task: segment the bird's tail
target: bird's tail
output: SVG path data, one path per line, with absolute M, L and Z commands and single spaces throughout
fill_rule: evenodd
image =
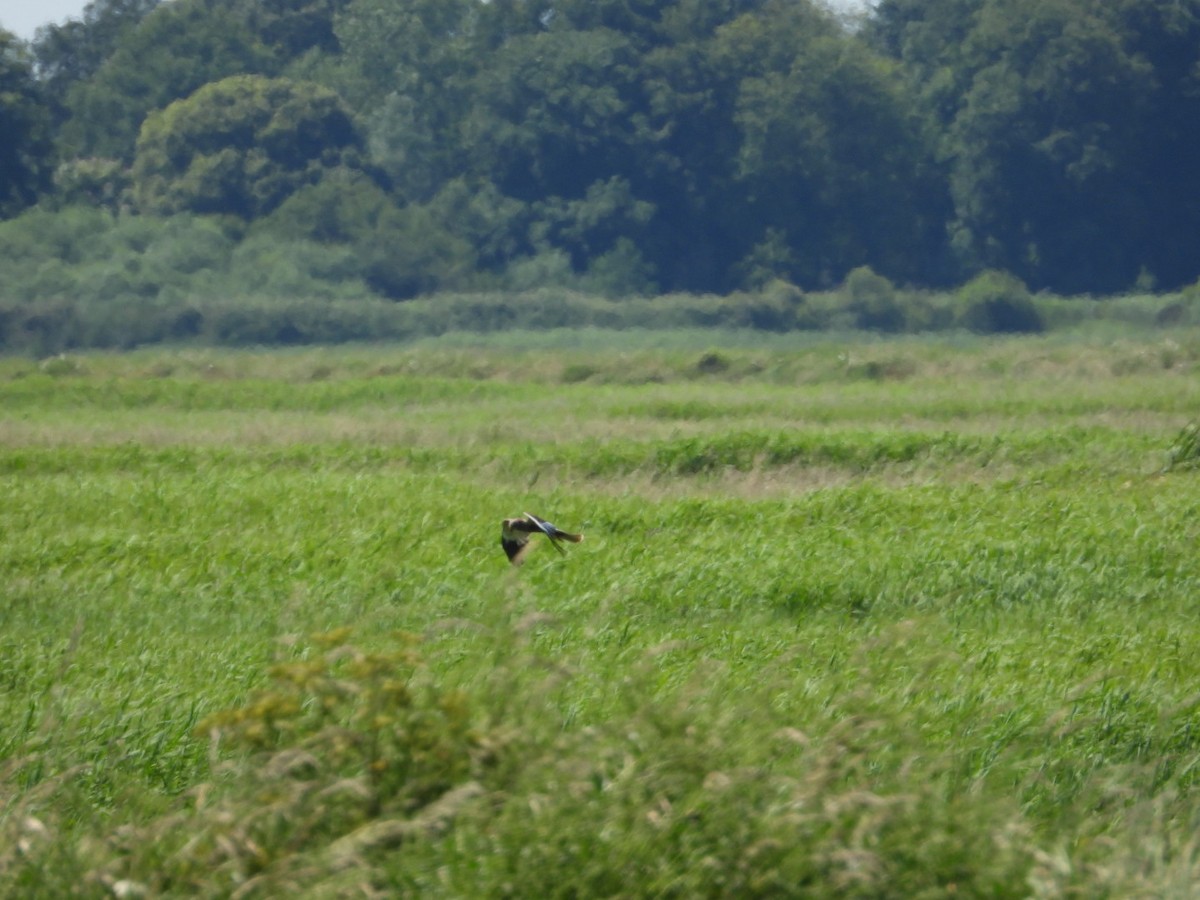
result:
M 565 532 L 556 528 L 552 531 L 548 531 L 547 535 L 552 546 L 562 554 L 566 555 L 560 543 L 565 540 L 574 543 L 580 543 L 583 539 L 583 535 Z

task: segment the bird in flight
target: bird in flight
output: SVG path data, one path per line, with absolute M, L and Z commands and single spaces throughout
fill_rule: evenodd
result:
M 533 535 L 540 533 L 545 534 L 555 548 L 561 553 L 565 553 L 561 545 L 562 540 L 577 543 L 583 541 L 583 535 L 565 532 L 559 529 L 551 523 L 528 513 L 524 513 L 522 517 L 503 519 L 500 543 L 512 565 L 520 565 L 531 546 L 530 539 Z

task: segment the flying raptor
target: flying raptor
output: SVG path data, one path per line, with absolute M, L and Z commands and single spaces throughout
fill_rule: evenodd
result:
M 524 513 L 522 517 L 503 519 L 500 543 L 512 565 L 520 565 L 531 546 L 530 539 L 533 535 L 540 533 L 545 534 L 553 546 L 561 553 L 565 553 L 561 545 L 562 540 L 577 543 L 583 541 L 583 535 L 565 532 L 559 529 L 551 523 L 528 513 Z

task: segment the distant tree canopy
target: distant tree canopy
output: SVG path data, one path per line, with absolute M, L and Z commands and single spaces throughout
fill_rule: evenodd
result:
M 52 160 L 49 137 L 49 114 L 41 99 L 38 87 L 33 78 L 31 59 L 25 49 L 12 33 L 0 29 L 0 148 L 0 216 L 11 215 L 30 205 L 47 186 Z
M 1200 173 L 1192 150 L 1200 137 L 1200 4 L 1193 0 L 881 0 L 867 32 L 877 48 L 897 58 L 937 131 L 955 210 L 949 222 L 954 250 L 969 266 L 1006 269 L 1032 284 L 1067 291 L 1103 291 L 1131 285 L 1142 269 L 1175 286 L 1197 276 L 1196 244 L 1200 234 Z
M 41 81 L 57 113 L 61 114 L 67 92 L 71 86 L 92 78 L 148 13 L 158 6 L 160 0 L 95 0 L 84 7 L 81 19 L 43 26 L 39 29 L 32 46 Z
M 234 75 L 272 73 L 275 67 L 273 57 L 234 10 L 203 0 L 176 0 L 156 7 L 119 43 L 92 77 L 75 83 L 66 95 L 68 115 L 59 134 L 64 153 L 70 156 L 106 156 L 131 162 L 138 132 L 146 116 L 214 81 Z
M 892 66 L 847 36 L 830 16 L 812 4 L 790 0 L 749 0 L 739 3 L 660 3 L 570 2 L 558 4 L 354 0 L 337 22 L 346 58 L 342 90 L 377 100 L 367 122 L 373 156 L 408 197 L 424 202 L 461 177 L 505 198 L 509 245 L 522 254 L 562 253 L 579 273 L 623 239 L 637 245 L 635 262 L 657 281 L 675 288 L 723 290 L 751 281 L 782 277 L 810 283 L 832 283 L 850 267 L 870 262 L 900 278 L 920 279 L 944 240 L 939 217 L 947 206 L 927 159 L 930 153 Z
M 194 94 L 148 116 L 142 126 L 132 170 L 134 199 L 141 212 L 164 214 L 183 212 L 226 214 L 251 219 L 269 214 L 300 187 L 317 182 L 326 170 L 354 163 L 362 142 L 350 114 L 336 94 L 317 85 L 255 76 L 236 76 L 205 85 Z
M 1033 289 L 1108 293 L 1138 285 L 1181 286 L 1200 276 L 1200 166 L 1200 0 L 882 0 L 851 28 L 814 0 L 176 0 L 93 0 L 80 22 L 43 29 L 28 50 L 8 39 L 3 60 L 5 137 L 3 216 L 41 198 L 49 206 L 82 203 L 149 213 L 233 214 L 250 223 L 270 217 L 272 233 L 323 233 L 281 220 L 330 206 L 324 194 L 284 204 L 337 170 L 356 201 L 340 207 L 342 242 L 356 247 L 363 280 L 394 298 L 462 283 L 509 286 L 544 279 L 634 293 L 658 290 L 726 291 L 784 280 L 805 287 L 833 286 L 864 266 L 893 283 L 933 286 L 964 282 L 983 272 L 1007 271 Z M 384 221 L 404 252 L 369 249 L 368 233 Z

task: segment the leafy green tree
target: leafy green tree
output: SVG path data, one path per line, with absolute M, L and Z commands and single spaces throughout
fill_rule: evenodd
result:
M 489 31 L 484 25 L 506 15 L 513 3 L 507 0 L 484 4 L 469 0 L 354 0 L 335 18 L 335 30 L 342 49 L 336 72 L 328 82 L 362 113 L 373 161 L 388 175 L 399 197 L 406 202 L 427 203 L 443 184 L 466 173 L 461 124 L 468 114 L 473 75 L 485 66 L 494 43 L 504 41 L 502 26 Z
M 1130 211 L 1125 205 L 1130 195 L 1121 187 L 1131 113 L 1143 107 L 1154 90 L 1152 70 L 1140 56 L 1131 53 L 1102 12 L 1079 0 L 1007 0 L 984 8 L 968 42 L 967 53 L 981 61 L 948 134 L 955 157 L 952 185 L 957 209 L 959 246 L 977 263 L 1011 271 L 1035 284 L 1078 290 L 1131 282 L 1138 267 L 1127 250 L 1111 244 L 1104 255 L 1094 252 L 1118 233 Z
M 1106 8 L 1122 30 L 1128 52 L 1151 67 L 1154 89 L 1132 123 L 1127 116 L 1114 125 L 1128 141 L 1129 156 L 1119 172 L 1123 196 L 1121 206 L 1128 212 L 1118 225 L 1112 244 L 1133 243 L 1139 270 L 1152 276 L 1159 289 L 1172 289 L 1193 283 L 1200 274 L 1196 250 L 1200 240 L 1200 166 L 1196 166 L 1196 148 L 1200 146 L 1200 2 L 1196 0 L 1118 0 Z M 1111 253 L 1112 243 L 1099 250 Z M 1132 265 L 1120 274 L 1128 278 Z
M 319 180 L 325 171 L 344 165 L 357 166 L 362 140 L 349 112 L 335 93 L 316 85 L 255 76 L 237 76 L 207 85 L 191 96 L 150 115 L 141 129 L 132 174 L 136 204 L 142 211 L 162 214 L 183 211 L 231 214 L 251 219 L 268 213 L 299 188 Z
M 446 183 L 428 205 L 439 221 L 473 248 L 477 265 L 485 272 L 500 272 L 513 259 L 535 252 L 535 218 L 537 214 L 532 205 L 503 194 L 490 182 L 459 177 Z
M 1017 278 L 1007 273 L 990 270 L 981 273 L 959 289 L 960 324 L 978 333 L 1029 333 L 1043 331 L 1044 323 L 1025 285 Z
M 84 7 L 80 18 L 60 24 L 49 24 L 38 29 L 32 45 L 38 76 L 59 118 L 65 115 L 66 94 L 70 88 L 95 76 L 134 28 L 159 4 L 162 0 L 94 0 Z
M 744 273 L 760 282 L 779 276 L 831 284 L 852 267 L 870 262 L 893 277 L 914 278 L 925 262 L 940 257 L 948 202 L 931 165 L 931 144 L 892 68 L 853 40 L 826 10 L 807 0 L 671 0 L 662 3 L 639 0 L 443 0 L 353 0 L 334 20 L 343 55 L 339 86 L 366 114 L 369 149 L 404 202 L 444 205 L 443 190 L 452 182 L 480 193 L 482 204 L 454 203 L 478 213 L 461 232 L 467 239 L 485 238 L 489 248 L 477 258 L 497 272 L 523 256 L 566 257 L 580 276 L 601 256 L 610 264 L 620 238 L 635 243 L 644 268 L 666 287 L 718 290 L 736 286 Z
M 24 45 L 12 34 L 0 28 L 0 136 L 0 211 L 0 216 L 8 216 L 33 203 L 48 186 L 51 167 L 51 147 L 49 139 L 49 113 L 33 79 L 31 59 Z
M 102 207 L 115 213 L 128 205 L 130 188 L 129 169 L 116 160 L 93 157 L 72 160 L 59 165 L 54 174 L 54 191 L 49 203 L 56 208 L 78 205 Z
M 94 76 L 75 84 L 66 95 L 68 118 L 61 130 L 59 143 L 64 157 L 103 156 L 130 162 L 140 127 L 148 114 L 190 94 L 210 82 L 237 74 L 271 74 L 276 67 L 273 54 L 253 33 L 242 17 L 226 6 L 206 0 L 173 0 L 154 9 L 121 39 Z
M 631 167 L 632 104 L 636 103 L 638 58 L 627 38 L 616 31 L 553 30 L 512 39 L 496 52 L 487 68 L 480 72 L 475 90 L 478 108 L 466 128 L 466 141 L 480 157 L 475 167 L 489 169 L 493 180 L 504 193 L 526 200 L 550 196 L 580 197 L 595 181 L 627 173 Z
M 532 230 L 535 246 L 563 248 L 570 252 L 577 268 L 583 268 L 589 260 L 609 251 L 622 239 L 628 240 L 640 237 L 653 217 L 655 207 L 635 197 L 628 182 L 619 176 L 589 185 L 579 200 L 565 200 L 559 197 L 552 197 L 533 205 L 537 221 Z
M 723 244 L 720 227 L 701 241 L 706 200 L 714 185 L 729 183 L 708 169 L 713 160 L 728 163 L 713 146 L 727 147 L 730 103 L 715 106 L 702 98 L 715 88 L 702 82 L 717 69 L 697 70 L 695 47 L 667 58 L 677 45 L 708 41 L 717 25 L 762 2 L 714 4 L 706 0 L 677 0 L 671 3 L 558 3 L 499 0 L 483 4 L 467 0 L 354 1 L 337 19 L 337 33 L 344 48 L 344 94 L 369 111 L 366 117 L 371 152 L 405 201 L 443 205 L 451 201 L 469 214 L 462 233 L 486 242 L 478 259 L 499 271 L 511 260 L 555 247 L 568 251 L 575 269 L 586 270 L 592 254 L 603 255 L 614 249 L 616 226 L 624 222 L 650 264 L 667 263 L 672 277 L 711 287 L 723 262 L 711 250 Z M 580 207 L 600 208 L 588 199 L 599 185 L 622 182 L 637 216 L 615 211 L 609 224 L 598 223 L 585 238 L 568 220 Z M 468 203 L 462 199 L 466 184 L 481 200 Z M 660 210 L 649 224 L 640 210 Z M 678 98 L 676 83 L 691 96 Z
M 390 94 L 399 93 L 421 101 L 432 100 L 443 96 L 450 86 L 474 70 L 477 65 L 474 24 L 483 13 L 477 0 L 352 0 L 335 17 L 334 31 L 344 54 L 343 81 L 338 86 L 340 92 L 361 109 L 372 107 Z
M 905 324 L 904 312 L 897 298 L 894 286 L 888 279 L 876 273 L 867 265 L 851 270 L 843 283 L 842 290 L 848 297 L 850 311 L 854 314 L 856 326 L 864 329 L 892 332 L 901 331 Z
M 322 246 L 344 248 L 349 255 L 344 258 L 354 277 L 361 278 L 372 290 L 394 299 L 404 299 L 422 293 L 462 287 L 477 264 L 471 245 L 445 227 L 435 209 L 418 206 L 398 207 L 387 193 L 363 173 L 344 169 L 332 172 L 317 183 L 299 190 L 254 227 L 254 235 L 268 234 L 286 239 L 309 241 Z
M 673 285 L 712 287 L 723 275 L 725 237 L 720 227 L 712 228 L 713 198 L 730 180 L 720 167 L 728 164 L 729 90 L 722 91 L 718 68 L 703 54 L 715 28 L 736 13 L 730 8 L 707 20 L 690 15 L 695 3 L 571 3 L 548 5 L 509 3 L 512 32 L 492 49 L 485 65 L 477 67 L 468 115 L 460 127 L 467 169 L 508 196 L 538 207 L 532 238 L 540 255 L 553 248 L 567 251 L 577 272 L 587 268 L 590 256 L 610 253 L 619 227 L 632 226 L 623 235 L 637 242 L 645 260 Z M 586 207 L 593 222 L 592 234 L 581 242 L 578 229 L 563 222 Z M 607 201 L 595 202 L 602 185 L 622 184 L 624 213 Z M 615 216 L 607 224 L 595 220 L 595 213 L 607 205 Z
M 944 128 L 952 121 L 969 86 L 971 71 L 964 58 L 967 41 L 985 4 L 979 0 L 879 0 L 864 26 L 862 37 L 868 45 L 887 56 L 903 62 L 900 73 L 923 101 L 924 110 L 934 118 L 938 126 Z
M 914 114 L 914 104 L 895 77 L 893 67 L 850 37 L 828 13 L 814 4 L 769 0 L 717 25 L 708 37 L 654 50 L 649 63 L 654 71 L 649 121 L 655 132 L 680 133 L 656 144 L 656 165 L 688 176 L 670 201 L 660 192 L 646 197 L 658 201 L 667 221 L 691 229 L 694 250 L 662 255 L 691 260 L 696 249 L 709 261 L 707 289 L 759 285 L 777 277 L 813 285 L 833 285 L 852 267 L 870 262 L 893 277 L 912 278 L 942 244 L 932 146 Z
M 654 270 L 636 244 L 629 237 L 619 237 L 610 250 L 592 257 L 580 285 L 588 291 L 611 297 L 624 297 L 657 294 L 658 288 Z
M 1192 200 L 1200 190 L 1200 173 L 1192 160 L 1200 131 L 1200 4 L 1195 0 L 921 0 L 881 0 L 866 34 L 899 61 L 930 117 L 942 129 L 941 150 L 954 202 L 953 247 L 969 270 L 991 267 L 1014 272 L 1031 285 L 1067 292 L 1121 290 L 1150 273 L 1165 287 L 1185 283 L 1197 274 L 1194 247 L 1200 235 L 1200 211 Z
M 813 38 L 784 28 L 780 21 L 763 21 L 761 37 L 747 42 L 769 56 L 783 35 L 798 47 L 789 61 L 742 79 L 734 118 L 743 137 L 738 154 L 737 183 L 747 198 L 739 211 L 744 234 L 761 235 L 773 227 L 786 236 L 794 269 L 791 275 L 809 284 L 835 283 L 853 266 L 870 264 L 892 277 L 914 278 L 936 252 L 942 233 L 935 203 L 929 216 L 922 215 L 939 188 L 929 162 L 933 152 L 912 114 L 911 100 L 898 88 L 888 65 L 843 37 L 832 34 Z M 741 55 L 755 53 L 747 47 L 737 47 Z
M 380 219 L 380 227 L 359 244 L 365 263 L 365 281 L 371 288 L 392 299 L 405 299 L 434 291 L 460 288 L 468 284 L 474 261 L 471 246 L 445 229 L 428 208 L 415 205 L 385 210 Z
M 629 179 L 638 195 L 655 206 L 655 218 L 641 245 L 656 267 L 661 284 L 674 289 L 719 290 L 729 286 L 732 272 L 755 239 L 741 232 L 732 211 L 739 210 L 744 195 L 736 184 L 736 158 L 742 138 L 733 121 L 741 70 L 722 54 L 720 36 L 731 27 L 738 11 L 752 19 L 758 4 L 719 5 L 681 2 L 663 12 L 661 28 L 666 41 L 650 48 L 641 58 L 642 103 L 635 108 L 636 162 Z
M 364 173 L 347 169 L 330 170 L 319 182 L 298 189 L 269 214 L 258 220 L 253 229 L 255 233 L 268 233 L 280 238 L 309 240 L 325 244 L 353 244 L 367 233 L 378 229 L 381 215 L 395 205 L 386 191 Z
M 336 55 L 340 47 L 334 28 L 335 17 L 351 0 L 232 0 L 234 7 L 243 11 L 246 19 L 253 31 L 265 45 L 273 49 L 281 63 L 312 51 Z

